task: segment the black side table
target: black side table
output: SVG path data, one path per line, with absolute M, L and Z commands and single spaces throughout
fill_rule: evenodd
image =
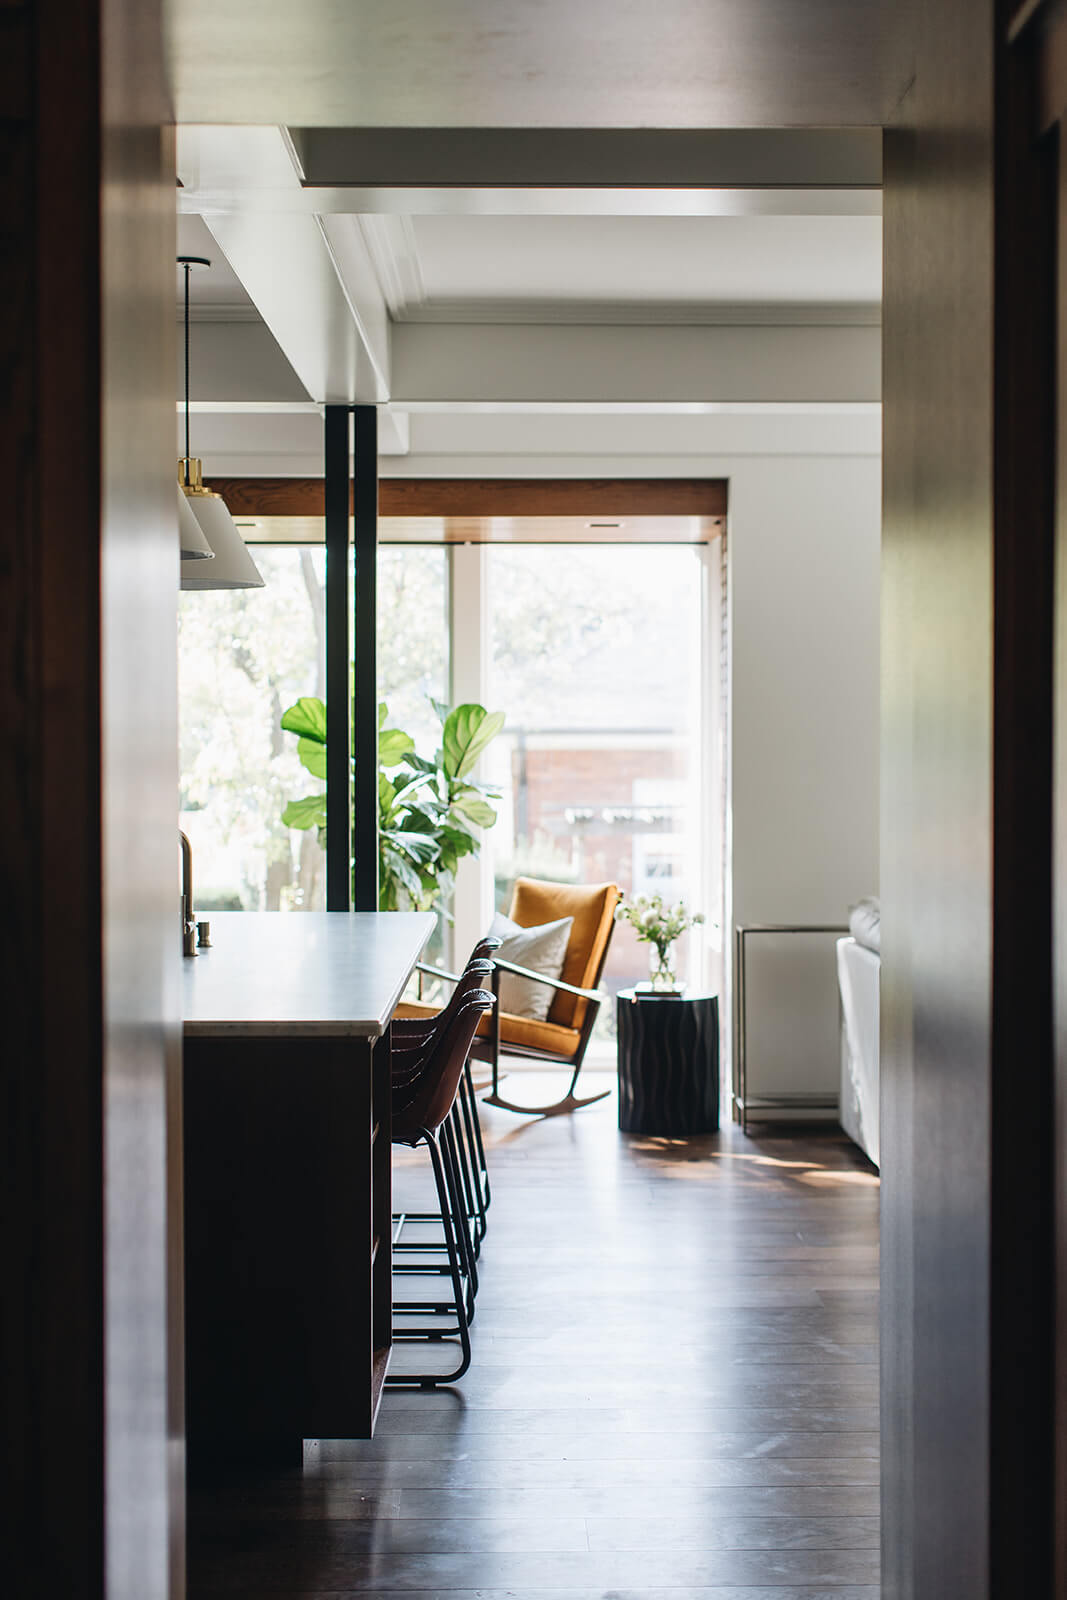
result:
M 617 995 L 619 1128 L 623 1131 L 676 1137 L 715 1131 L 719 1129 L 719 1025 L 717 996 L 665 997 L 627 988 Z

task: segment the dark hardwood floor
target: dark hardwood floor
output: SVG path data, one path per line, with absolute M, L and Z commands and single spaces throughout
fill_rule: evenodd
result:
M 475 1323 L 473 1368 L 452 1391 L 387 1393 L 374 1442 L 320 1441 L 306 1444 L 304 1470 L 193 1486 L 189 1510 L 190 1600 L 340 1600 L 397 1594 L 413 1600 L 876 1600 L 878 1588 L 877 1175 L 843 1135 L 743 1136 L 736 1130 L 681 1142 L 618 1134 L 614 1097 L 573 1116 L 537 1123 L 486 1110 L 494 1194 Z M 525 1072 L 514 1076 L 515 1092 L 535 1099 L 546 1084 Z M 401 1194 L 423 1181 L 405 1158 L 396 1182 Z

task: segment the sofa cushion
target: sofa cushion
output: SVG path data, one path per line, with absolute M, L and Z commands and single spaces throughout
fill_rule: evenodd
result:
M 500 1011 L 500 1036 L 502 1053 L 507 1053 L 508 1043 L 553 1053 L 566 1060 L 574 1055 L 580 1038 L 579 1030 L 519 1017 Z M 432 1018 L 438 1014 L 440 1007 L 419 1002 L 403 1001 L 396 1007 L 395 1016 L 400 1017 Z M 489 1032 L 489 1017 L 483 1017 L 479 1022 L 478 1035 L 485 1038 Z
M 880 900 L 872 895 L 861 900 L 850 910 L 849 929 L 852 936 L 860 945 L 876 954 L 880 954 Z

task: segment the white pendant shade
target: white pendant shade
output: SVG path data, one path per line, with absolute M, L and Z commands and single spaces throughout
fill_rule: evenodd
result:
M 182 562 L 196 562 L 213 559 L 214 553 L 187 499 L 180 486 L 176 485 L 178 508 L 178 515 L 180 554 Z
M 180 585 L 183 590 L 219 590 L 264 587 L 265 583 L 254 563 L 221 496 L 203 486 L 201 461 L 191 456 L 189 442 L 189 323 L 190 319 L 189 280 L 192 267 L 211 267 L 209 258 L 179 255 L 177 262 L 184 269 L 185 453 L 178 463 L 179 521 L 182 532 L 181 543 Z
M 213 492 L 200 490 L 189 494 L 182 493 L 188 507 L 194 515 L 214 555 L 214 559 L 208 562 L 194 560 L 181 562 L 181 589 L 186 590 L 214 590 L 263 587 L 265 582 L 255 565 L 222 498 Z

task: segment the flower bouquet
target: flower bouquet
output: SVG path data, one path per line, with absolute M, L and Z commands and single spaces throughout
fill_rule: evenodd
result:
M 649 944 L 651 988 L 655 991 L 666 993 L 677 992 L 678 988 L 674 966 L 674 945 L 678 938 L 690 928 L 703 923 L 705 919 L 702 913 L 690 914 L 682 900 L 670 907 L 658 893 L 651 896 L 641 895 L 633 899 L 622 896 L 616 911 L 616 919 L 631 924 L 639 941 Z

